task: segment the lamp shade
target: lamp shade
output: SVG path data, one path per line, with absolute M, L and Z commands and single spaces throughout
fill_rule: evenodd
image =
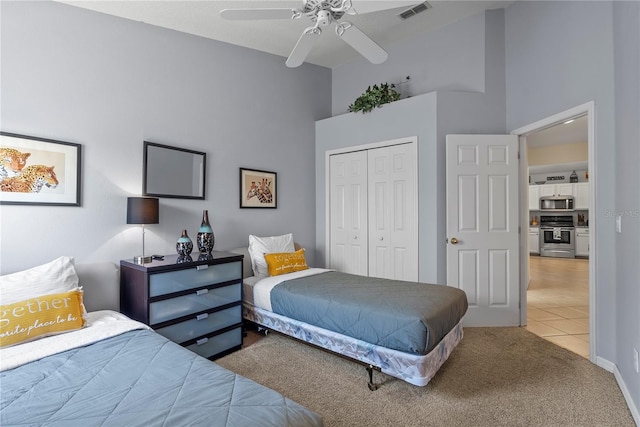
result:
M 127 200 L 127 224 L 159 224 L 159 199 L 155 198 L 133 197 L 129 197 Z

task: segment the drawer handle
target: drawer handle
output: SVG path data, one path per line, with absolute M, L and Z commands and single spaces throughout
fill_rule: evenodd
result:
M 207 294 L 210 291 L 207 289 L 201 289 L 196 291 L 196 295 L 200 296 L 201 295 Z
M 203 270 L 208 269 L 209 265 L 198 265 L 197 267 L 196 265 L 196 270 Z
M 196 320 L 200 321 L 201 320 L 207 319 L 209 315 L 208 313 L 204 313 L 199 315 L 196 317 Z
M 196 341 L 196 345 L 200 346 L 201 345 L 206 344 L 208 342 L 208 338 L 205 337 L 205 338 L 200 339 Z

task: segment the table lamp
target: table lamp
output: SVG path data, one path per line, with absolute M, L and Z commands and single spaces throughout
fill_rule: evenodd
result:
M 145 224 L 159 224 L 159 199 L 155 198 L 133 197 L 128 197 L 127 202 L 127 224 L 142 224 L 142 255 L 133 257 L 134 263 L 143 264 L 151 262 L 153 258 L 150 256 L 145 256 L 144 239 L 145 229 Z

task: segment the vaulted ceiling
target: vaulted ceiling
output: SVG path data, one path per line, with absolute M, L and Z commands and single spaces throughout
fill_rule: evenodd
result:
M 299 9 L 304 5 L 302 0 L 285 1 L 263 0 L 246 1 L 242 0 L 227 1 L 203 0 L 170 1 L 156 0 L 132 1 L 112 0 L 57 0 L 63 3 L 150 24 L 287 57 L 304 29 L 314 24 L 306 17 L 294 20 L 270 20 L 230 21 L 220 17 L 220 11 L 227 8 L 286 8 Z M 427 32 L 488 9 L 505 8 L 511 1 L 486 1 L 482 0 L 464 1 L 451 0 L 439 1 L 429 1 L 430 8 L 405 20 L 399 18 L 398 14 L 420 3 L 420 1 L 388 0 L 351 0 L 359 15 L 344 17 L 356 25 L 383 48 L 422 32 Z M 325 31 L 308 56 L 306 62 L 331 68 L 358 57 L 358 53 L 348 45 L 332 31 Z

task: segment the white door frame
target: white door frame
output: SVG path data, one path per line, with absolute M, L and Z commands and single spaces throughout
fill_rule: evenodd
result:
M 587 114 L 588 130 L 588 169 L 592 177 L 597 176 L 595 153 L 595 101 L 591 101 L 564 111 L 512 131 L 511 134 L 518 135 L 521 155 L 521 165 L 526 165 L 526 136 L 535 132 L 563 122 L 574 117 Z M 526 324 L 527 314 L 527 306 L 528 264 L 528 247 L 526 247 L 525 231 L 529 229 L 528 198 L 528 168 L 521 167 L 520 176 L 520 192 L 523 196 L 519 201 L 522 214 L 520 218 L 520 248 L 522 269 L 520 275 L 521 293 L 520 291 L 521 324 Z M 596 276 L 595 272 L 596 260 L 596 250 L 590 250 L 589 255 L 589 358 L 594 364 L 596 360 Z M 589 180 L 589 248 L 596 248 L 596 239 L 597 215 L 595 215 L 596 197 L 597 197 L 593 180 Z
M 384 147 L 403 144 L 411 144 L 415 152 L 415 156 L 417 165 L 416 174 L 416 197 L 418 197 L 419 169 L 417 136 L 411 136 L 396 139 L 358 145 L 330 150 L 325 151 L 325 246 L 326 250 L 325 259 L 325 263 L 328 263 L 331 258 L 330 220 L 331 220 L 330 203 L 330 156 L 335 155 Z M 417 213 L 417 218 L 419 218 L 419 209 L 416 205 Z M 416 233 L 419 228 L 419 220 L 418 223 Z M 419 250 L 420 242 L 418 242 L 418 252 Z

